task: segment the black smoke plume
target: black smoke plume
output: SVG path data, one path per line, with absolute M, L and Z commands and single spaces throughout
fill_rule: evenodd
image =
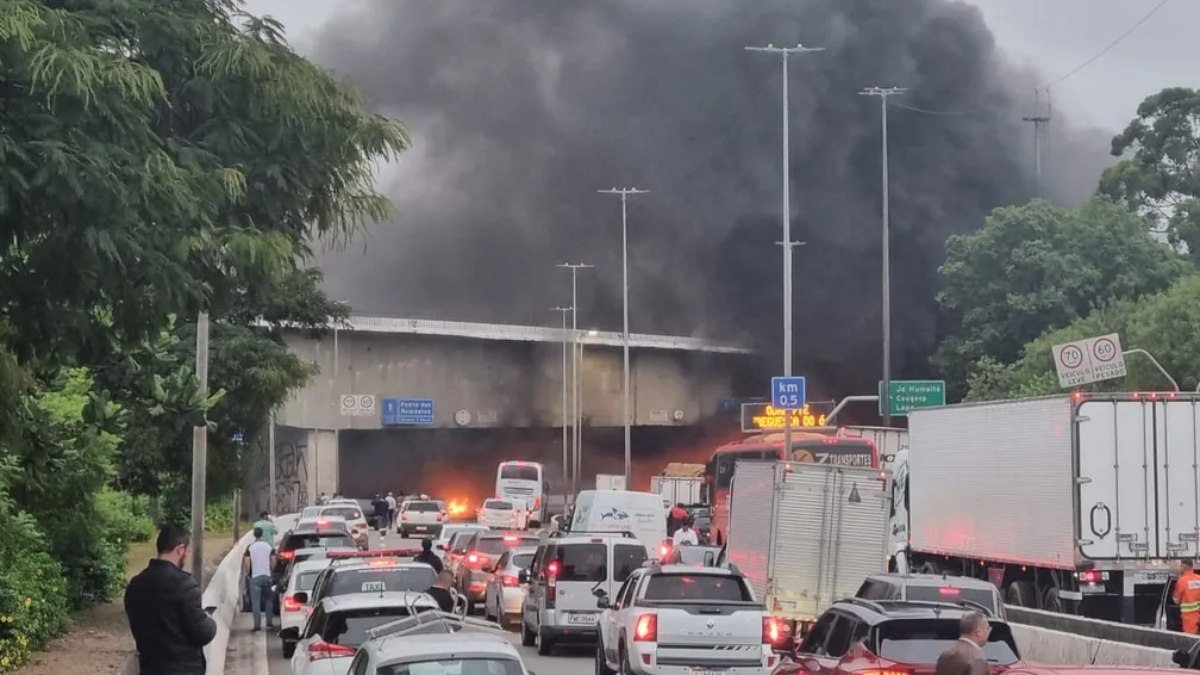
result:
M 781 58 L 742 49 L 761 44 L 822 46 L 826 51 L 794 57 L 790 63 L 792 215 L 795 238 L 806 242 L 795 256 L 795 370 L 812 376 L 822 397 L 872 391 L 880 363 L 880 100 L 857 95 L 865 85 L 909 87 L 890 112 L 893 341 L 899 375 L 930 376 L 927 360 L 940 334 L 934 298 L 947 235 L 975 230 L 991 207 L 1031 197 L 1031 128 L 1023 122 L 1035 78 L 1008 65 L 975 7 L 947 0 L 372 0 L 354 5 L 321 32 L 314 55 L 320 63 L 354 80 L 376 110 L 404 119 L 415 135 L 415 149 L 382 177 L 399 210 L 394 222 L 326 261 L 330 290 L 358 310 L 404 316 L 555 325 L 559 317 L 547 308 L 570 303 L 569 274 L 553 266 L 562 261 L 595 263 L 580 275 L 581 326 L 620 329 L 620 207 L 597 189 L 635 185 L 653 192 L 629 200 L 631 330 L 745 340 L 762 349 L 764 374 L 776 369 L 781 342 L 781 82 Z

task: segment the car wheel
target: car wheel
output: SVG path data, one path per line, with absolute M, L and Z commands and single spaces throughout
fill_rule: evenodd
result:
M 536 649 L 538 654 L 542 656 L 550 655 L 555 645 L 554 640 L 545 635 L 544 629 L 539 629 L 537 636 Z
M 605 658 L 604 648 L 602 640 L 598 639 L 597 642 L 597 649 L 595 657 L 595 675 L 614 675 L 614 671 L 610 669 L 607 665 Z
M 621 675 L 634 675 L 631 665 L 629 662 L 627 651 L 625 645 L 622 643 L 619 650 L 619 667 Z
M 296 647 L 296 643 L 294 642 L 282 641 L 282 656 L 285 658 L 290 659 L 294 654 Z
M 536 641 L 536 636 L 534 632 L 529 629 L 523 618 L 521 620 L 521 641 L 523 646 L 530 647 L 534 646 Z

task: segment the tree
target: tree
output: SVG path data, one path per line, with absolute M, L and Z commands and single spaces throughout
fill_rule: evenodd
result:
M 1063 326 L 1120 298 L 1131 298 L 1165 288 L 1187 268 L 1182 260 L 1148 234 L 1145 220 L 1105 197 L 1097 197 L 1077 210 L 1059 208 L 1042 201 L 994 210 L 977 233 L 952 236 L 947 243 L 947 260 L 939 271 L 943 287 L 937 298 L 942 310 L 961 322 L 961 329 L 942 343 L 934 359 L 955 390 L 962 391 L 967 376 L 985 356 L 1003 364 L 1017 359 L 1024 345 L 1048 329 Z
M 1164 292 L 1135 301 L 1125 300 L 1094 311 L 1064 327 L 1049 331 L 1026 345 L 1018 359 L 1008 365 L 986 360 L 971 374 L 969 400 L 983 400 L 1052 394 L 1062 391 L 1057 380 L 1051 349 L 1054 344 L 1115 332 L 1120 333 L 1124 349 L 1140 348 L 1150 352 L 1185 390 L 1193 390 L 1200 382 L 1200 276 L 1186 276 Z M 1144 355 L 1127 355 L 1127 376 L 1082 387 L 1086 391 L 1170 390 L 1170 384 Z
M 1112 155 L 1125 158 L 1103 173 L 1100 182 L 1100 192 L 1126 204 L 1132 209 L 1153 219 L 1175 245 L 1184 245 L 1194 261 L 1200 262 L 1200 90 L 1185 88 L 1168 88 L 1145 99 L 1137 110 L 1137 116 L 1112 142 Z

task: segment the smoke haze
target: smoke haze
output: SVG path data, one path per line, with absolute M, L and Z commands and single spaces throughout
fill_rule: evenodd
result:
M 396 220 L 323 261 L 331 294 L 365 313 L 506 323 L 556 324 L 549 307 L 570 303 L 569 275 L 553 265 L 567 260 L 597 265 L 580 273 L 580 326 L 619 330 L 621 294 L 620 202 L 597 189 L 636 186 L 652 192 L 629 200 L 631 331 L 740 339 L 762 349 L 764 373 L 773 370 L 780 349 L 781 69 L 779 56 L 743 51 L 746 45 L 805 43 L 826 50 L 790 59 L 793 238 L 806 242 L 795 256 L 796 371 L 811 374 L 816 395 L 834 396 L 871 390 L 880 367 L 880 100 L 856 95 L 865 85 L 908 87 L 897 104 L 953 114 L 928 114 L 890 107 L 893 344 L 898 375 L 923 376 L 939 334 L 934 298 L 947 235 L 975 230 L 991 207 L 1031 197 L 1032 129 L 1024 122 L 1036 77 L 1007 65 L 976 8 L 947 0 L 437 0 L 373 0 L 334 20 L 317 36 L 315 60 L 355 81 L 374 109 L 402 119 L 414 133 L 415 149 L 385 172 L 382 186 L 397 206 Z M 1092 190 L 1107 148 L 1105 134 L 1068 132 L 1056 112 L 1056 169 L 1070 181 L 1047 187 L 1057 201 L 1078 202 Z

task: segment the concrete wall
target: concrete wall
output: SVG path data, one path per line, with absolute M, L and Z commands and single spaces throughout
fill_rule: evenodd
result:
M 558 427 L 562 418 L 562 353 L 560 344 L 341 331 L 335 360 L 333 335 L 318 340 L 294 334 L 288 338 L 289 347 L 300 356 L 317 364 L 321 372 L 311 386 L 298 393 L 279 414 L 278 423 L 301 428 L 381 429 L 379 413 L 369 417 L 345 417 L 340 415 L 339 398 L 342 394 L 372 394 L 381 397 L 434 398 L 436 428 Z M 731 375 L 745 357 L 642 348 L 631 353 L 632 407 L 636 425 L 680 426 L 692 424 L 715 410 L 720 399 L 731 394 Z M 591 426 L 620 426 L 622 422 L 622 350 L 610 347 L 590 346 L 584 349 L 581 395 L 584 416 Z M 455 413 L 461 409 L 471 414 L 469 424 L 456 424 Z
M 332 495 L 337 489 L 339 455 L 334 431 L 305 429 L 277 424 L 275 432 L 275 450 L 273 459 L 275 466 L 275 513 L 292 513 L 314 503 L 316 496 L 322 492 Z M 253 491 L 248 500 L 246 513 L 253 514 L 269 509 L 269 471 L 265 465 L 257 468 L 253 480 Z

